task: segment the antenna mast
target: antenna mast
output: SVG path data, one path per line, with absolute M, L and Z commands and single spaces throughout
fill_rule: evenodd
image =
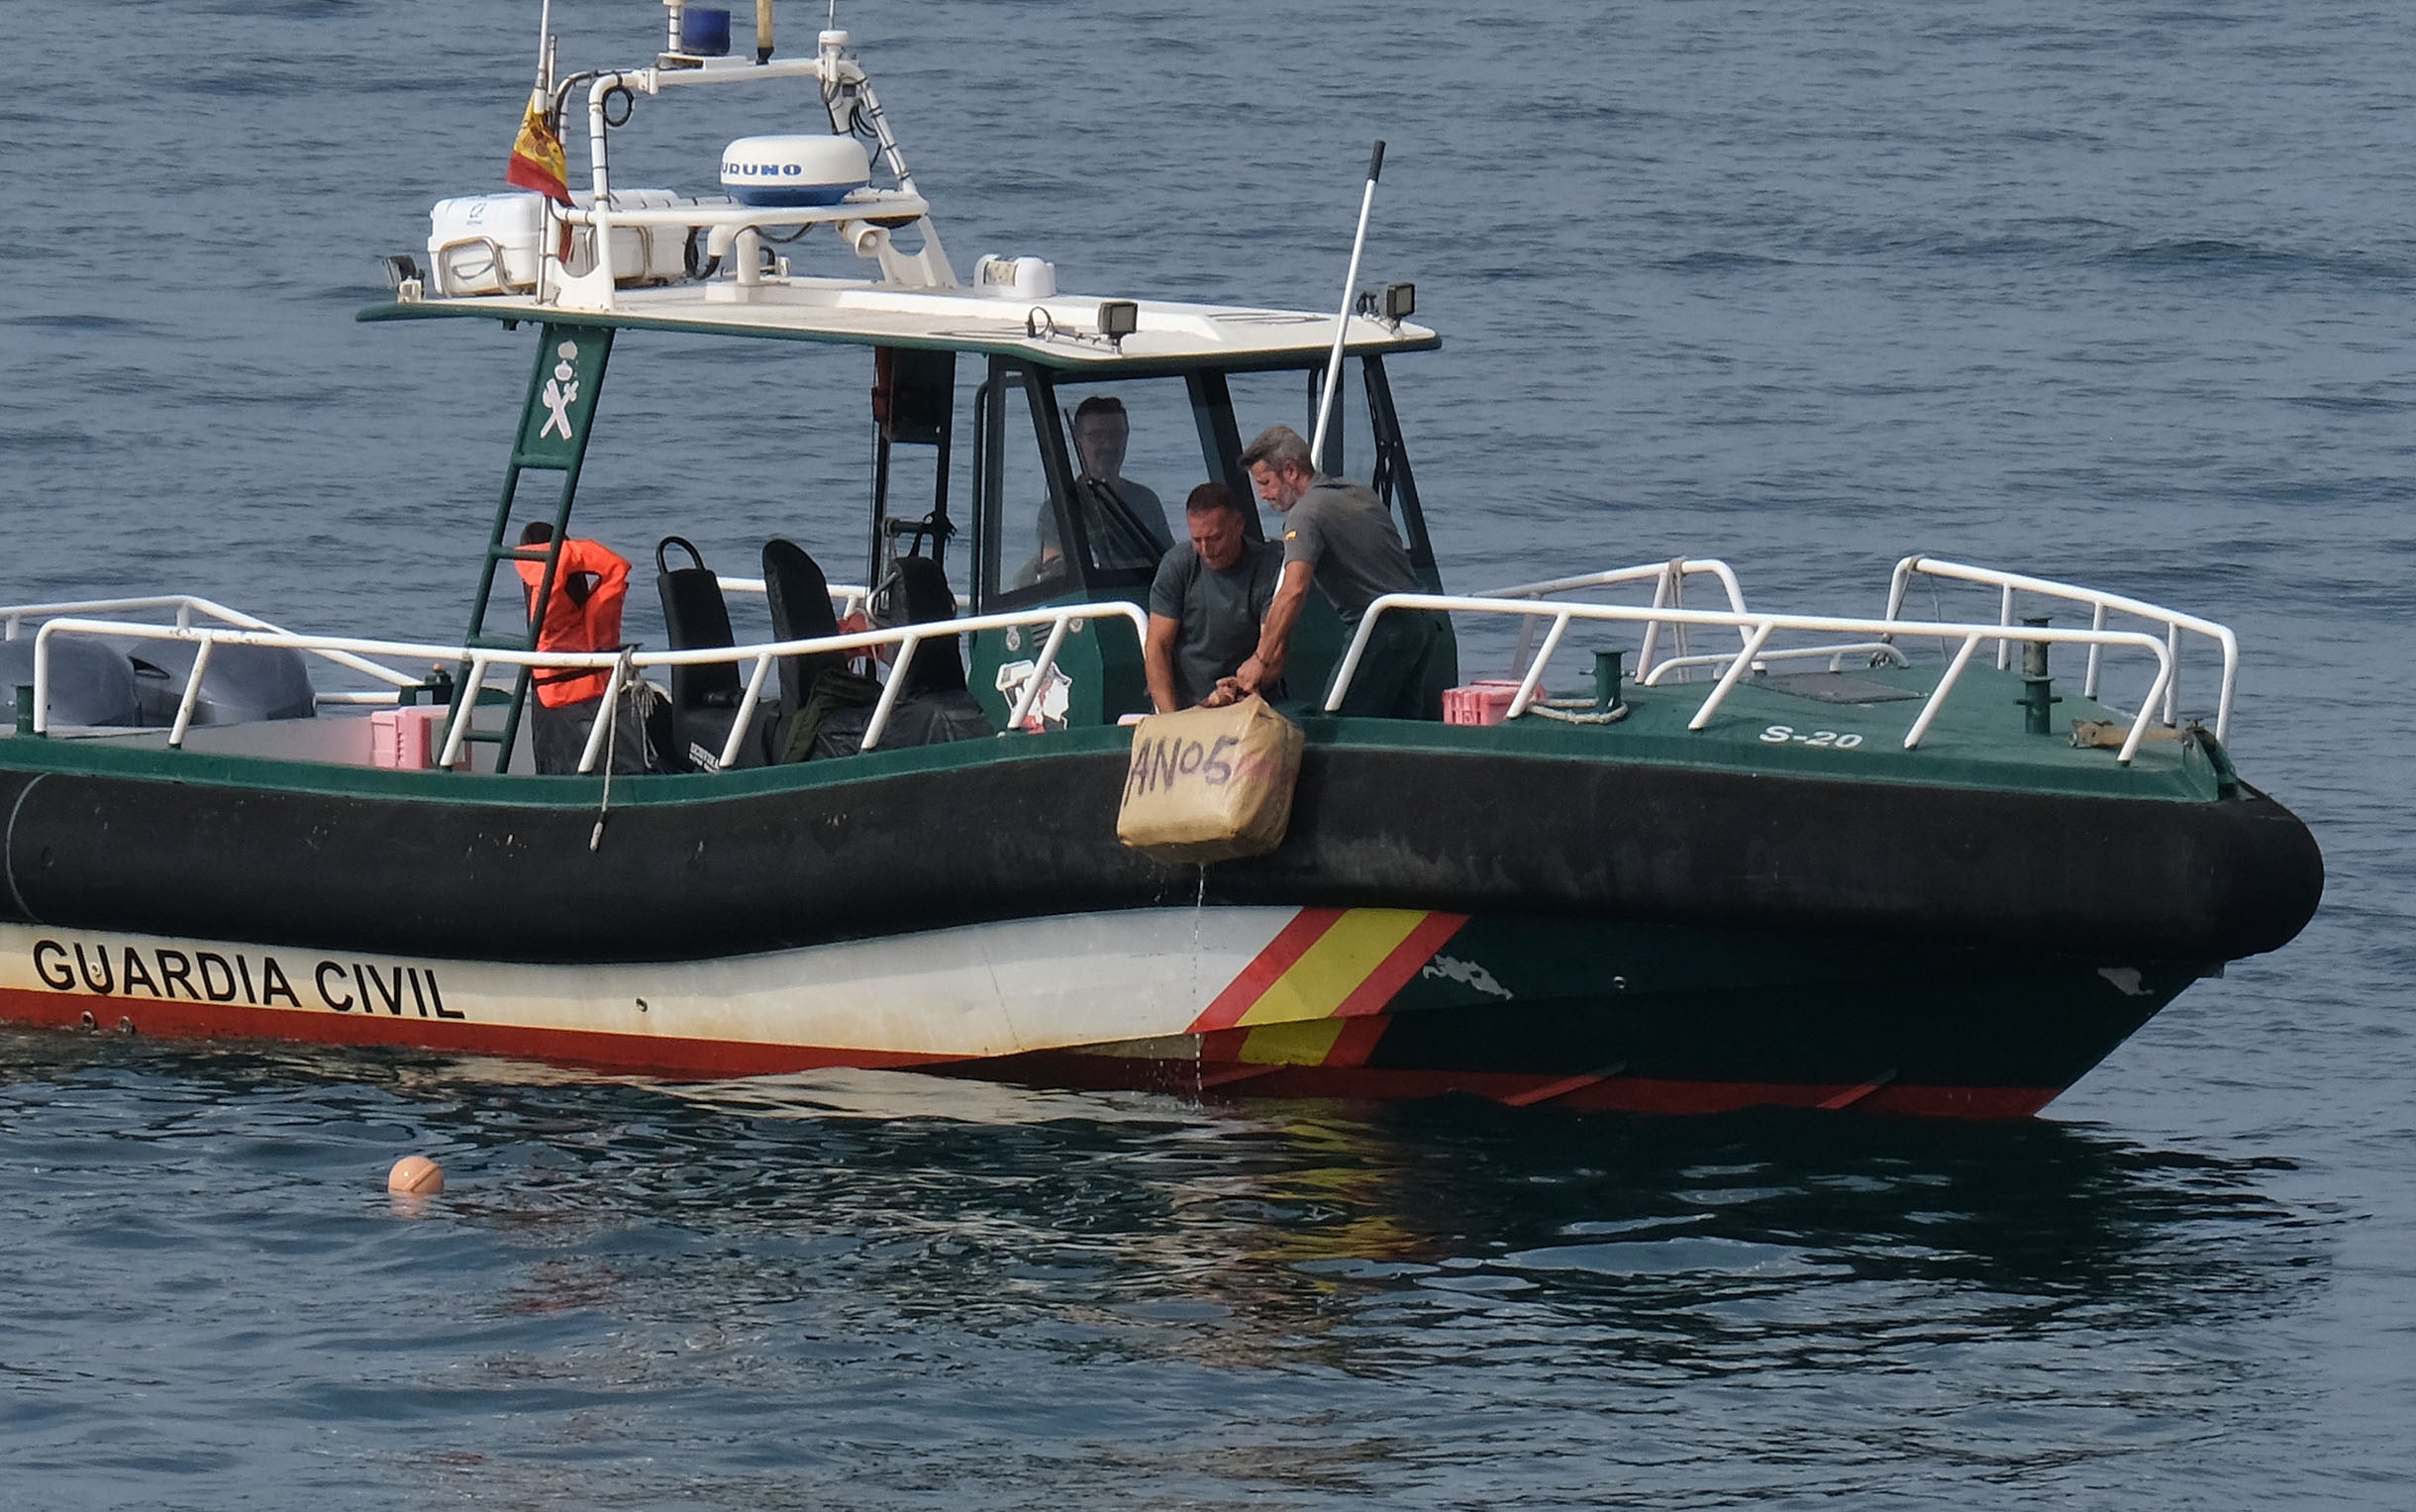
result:
M 1350 317 L 1372 205 L 1385 149 L 1383 140 L 1375 141 L 1368 168 L 1357 230 L 1341 303 L 1326 381 L 1311 442 L 1311 470 L 1321 472 L 1330 419 L 1334 411 Z

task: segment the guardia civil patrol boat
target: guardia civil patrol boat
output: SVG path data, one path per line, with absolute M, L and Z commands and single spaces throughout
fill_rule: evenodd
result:
M 1579 1109 L 1713 1110 L 1767 1103 L 1963 1116 L 2026 1115 L 2049 1102 L 2192 982 L 2293 938 L 2318 902 L 2322 862 L 2307 830 L 2227 757 L 2241 648 L 2216 622 L 2081 586 L 1912 554 L 1875 573 L 1862 612 L 1770 610 L 1717 557 L 1603 565 L 1467 596 L 1446 594 L 1391 387 L 1393 362 L 1440 345 L 1398 285 L 1333 313 L 1069 293 L 1035 255 L 954 261 L 846 33 L 824 32 L 806 56 L 728 54 L 726 14 L 671 4 L 664 51 L 622 68 L 542 73 L 521 154 L 543 183 L 564 125 L 586 145 L 583 190 L 449 199 L 366 321 L 491 321 L 526 332 L 530 376 L 459 643 L 286 628 L 196 597 L 1 607 L 0 679 L 17 719 L 0 748 L 0 1020 L 88 1031 L 416 1047 L 693 1077 L 847 1065 L 1211 1095 L 1392 1097 L 1452 1093 Z M 1315 604 L 1290 672 L 1311 697 L 1289 830 L 1272 853 L 1199 867 L 1119 845 L 1152 560 L 1173 499 L 1204 477 L 1247 497 L 1242 419 L 1315 418 L 1330 393 L 1329 467 L 1366 478 L 1396 516 L 1426 590 L 1379 599 L 1354 637 Z M 511 526 L 534 513 L 568 537 L 592 428 L 609 420 L 607 364 L 709 340 L 855 348 L 874 401 L 837 454 L 873 443 L 865 543 L 767 543 L 762 571 L 715 572 L 671 538 L 654 554 L 671 646 L 582 653 L 534 650 L 514 568 L 533 561 L 551 592 L 558 545 L 520 546 Z M 1449 723 L 1336 718 L 1369 623 L 1410 611 L 1448 615 L 1461 644 L 1517 647 L 1495 680 L 1450 672 Z M 696 91 L 750 94 L 771 133 L 728 145 L 710 193 L 620 186 L 614 144 Z M 597 719 L 574 773 L 533 772 L 525 715 L 533 676 L 603 669 L 617 708 L 661 685 L 668 716 Z M 838 671 L 864 694 L 843 709 L 818 695 Z M 830 583 L 823 563 L 862 565 L 861 586 Z

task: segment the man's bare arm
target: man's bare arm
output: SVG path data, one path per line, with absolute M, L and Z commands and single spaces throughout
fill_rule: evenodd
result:
M 1278 586 L 1263 622 L 1258 651 L 1235 674 L 1244 692 L 1258 692 L 1262 686 L 1281 677 L 1288 655 L 1288 642 L 1304 610 L 1314 570 L 1310 562 L 1290 561 L 1283 566 Z
M 1178 707 L 1173 664 L 1174 651 L 1181 623 L 1174 618 L 1154 613 L 1149 616 L 1149 627 L 1145 642 L 1145 667 L 1148 686 L 1156 713 L 1173 713 Z

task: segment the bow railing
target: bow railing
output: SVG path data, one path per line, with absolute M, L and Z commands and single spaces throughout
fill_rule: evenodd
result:
M 1897 620 L 1914 577 L 1924 576 L 1995 587 L 1999 590 L 2000 627 L 2013 627 L 2018 592 L 2091 606 L 2091 632 L 2105 632 L 2110 612 L 2129 615 L 2161 625 L 2173 673 L 2163 687 L 2163 721 L 2167 728 L 2178 725 L 2178 671 L 2184 631 L 2214 641 L 2222 660 L 2214 730 L 2217 741 L 2227 741 L 2238 676 L 2239 653 L 2236 634 L 2226 626 L 2130 597 L 2052 580 L 1921 555 L 1909 555 L 1895 563 L 1887 603 L 1887 619 Z M 2095 699 L 2099 685 L 2103 645 L 2091 643 L 2083 684 L 2084 695 Z M 2028 637 L 1998 637 L 1998 669 L 2009 666 L 2012 642 Z M 1933 633 L 1908 629 L 1909 634 Z
M 2169 685 L 2173 660 L 2164 640 L 2142 632 L 1871 619 L 1480 597 L 1399 592 L 1380 596 L 1368 606 L 1336 674 L 1324 710 L 1339 712 L 1378 619 L 1387 612 L 1419 611 L 1519 617 L 1552 622 L 1504 717 L 1515 720 L 1537 699 L 1544 674 L 1572 622 L 1647 624 L 1657 619 L 1672 624 L 1739 630 L 1745 641 L 1686 726 L 1695 732 L 1705 729 L 1776 632 L 1780 631 L 1880 640 L 1906 633 L 1960 640 L 1960 646 L 1901 743 L 1906 750 L 1918 749 L 1980 644 L 1989 641 L 2132 648 L 2149 653 L 2158 664 L 2155 678 L 2116 759 L 2128 765 L 2144 741 L 2153 710 Z
M 1679 558 L 1584 573 L 1490 590 L 1474 596 L 1489 599 L 1545 599 L 1590 590 L 1650 581 L 1655 585 L 1652 608 L 1683 608 L 1685 582 L 1696 576 L 1712 577 L 1723 591 L 1729 608 L 1740 614 L 1748 612 L 1739 581 L 1731 565 L 1719 558 Z M 1640 677 L 1660 664 L 1655 660 L 1664 621 L 1657 618 L 1646 623 L 1637 668 Z M 1534 620 L 1522 622 L 1519 643 L 1511 664 L 1512 676 L 1523 676 L 1534 649 Z M 1687 656 L 1682 624 L 1672 626 L 1677 656 L 1694 665 L 1706 658 Z

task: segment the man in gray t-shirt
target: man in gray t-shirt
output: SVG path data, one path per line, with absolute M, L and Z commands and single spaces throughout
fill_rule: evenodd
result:
M 1229 490 L 1213 481 L 1196 487 L 1185 502 L 1190 542 L 1170 548 L 1160 562 L 1152 586 L 1145 665 L 1154 707 L 1159 714 L 1198 705 L 1223 706 L 1239 697 L 1229 680 L 1259 643 L 1261 625 L 1274 595 L 1282 557 L 1274 543 L 1249 540 L 1247 518 Z
M 1327 596 L 1346 625 L 1356 626 L 1375 598 L 1390 593 L 1420 591 L 1420 583 L 1390 514 L 1372 490 L 1359 483 L 1316 474 L 1307 443 L 1289 427 L 1277 425 L 1260 434 L 1241 455 L 1262 500 L 1283 516 L 1283 571 L 1257 650 L 1236 674 L 1237 687 L 1245 694 L 1281 675 L 1311 581 Z M 1427 688 L 1443 627 L 1435 615 L 1392 610 L 1377 618 L 1339 713 L 1403 718 L 1440 718 L 1440 707 Z

